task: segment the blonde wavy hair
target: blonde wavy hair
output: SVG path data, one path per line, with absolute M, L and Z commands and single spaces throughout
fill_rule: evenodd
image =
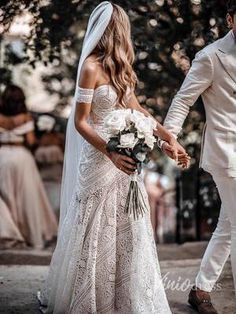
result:
M 127 87 L 134 89 L 137 81 L 137 77 L 133 69 L 133 65 L 135 57 L 134 51 L 131 38 L 131 28 L 129 18 L 125 11 L 118 5 L 112 3 L 113 7 L 113 12 L 108 27 L 103 35 L 94 51 L 97 56 L 98 61 L 100 61 L 102 65 L 104 70 L 110 76 L 111 83 L 116 90 L 118 98 L 117 101 L 121 106 L 126 107 L 127 98 L 126 95 Z

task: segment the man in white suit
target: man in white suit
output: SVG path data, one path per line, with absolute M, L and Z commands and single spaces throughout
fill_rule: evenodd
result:
M 218 188 L 222 203 L 222 206 L 217 227 L 213 234 L 206 251 L 201 264 L 200 270 L 196 278 L 195 286 L 191 291 L 189 295 L 189 303 L 198 310 L 199 313 L 217 313 L 211 302 L 209 295 L 220 274 L 227 259 L 231 253 L 232 266 L 235 288 L 236 286 L 236 0 L 231 0 L 228 4 L 227 22 L 231 29 L 227 35 L 223 38 L 206 47 L 196 55 L 191 68 L 186 77 L 181 88 L 173 100 L 164 123 L 165 127 L 177 137 L 188 114 L 191 106 L 196 102 L 197 98 L 201 95 L 203 100 L 206 113 L 206 125 L 203 137 L 202 158 L 201 156 L 200 166 L 211 174 Z M 165 153 L 172 157 L 168 144 L 164 142 L 159 143 Z

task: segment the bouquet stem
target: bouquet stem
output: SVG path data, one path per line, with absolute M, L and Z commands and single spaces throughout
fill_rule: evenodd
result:
M 134 174 L 130 176 L 130 180 L 131 179 L 128 193 L 125 206 L 125 212 L 129 217 L 133 216 L 134 220 L 138 219 L 141 214 L 142 217 L 147 210 L 147 207 L 141 190 L 138 183 L 138 173 L 136 170 Z

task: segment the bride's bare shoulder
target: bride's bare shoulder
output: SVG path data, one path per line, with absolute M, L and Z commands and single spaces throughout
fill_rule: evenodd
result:
M 94 58 L 96 57 L 92 55 L 87 58 L 86 59 L 83 64 L 81 71 L 84 72 L 84 71 L 89 72 L 93 74 L 97 71 L 98 71 L 99 68 L 99 64 L 96 58 Z
M 96 60 L 93 56 L 89 56 L 84 62 L 81 69 L 80 76 L 79 85 L 82 87 L 91 87 L 96 85 L 97 79 L 98 70 L 99 70 L 97 61 Z
M 79 84 L 82 87 L 94 87 L 96 84 L 97 80 L 97 76 L 99 68 L 98 62 L 96 60 L 94 56 L 89 56 L 84 62 L 81 69 Z

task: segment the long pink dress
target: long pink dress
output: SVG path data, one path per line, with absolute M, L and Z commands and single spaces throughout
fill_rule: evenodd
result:
M 46 241 L 53 239 L 57 234 L 57 219 L 50 205 L 40 176 L 34 159 L 31 153 L 24 146 L 4 145 L 0 149 L 0 195 L 5 205 L 0 202 L 0 211 L 5 213 L 4 217 L 8 216 L 18 229 L 17 233 L 23 239 L 26 244 L 36 248 L 43 248 Z M 5 143 L 21 141 L 24 130 L 29 130 L 29 124 L 25 123 L 26 124 L 17 129 L 10 132 L 3 129 L 0 130 L 0 142 Z M 5 223 L 0 223 L 0 233 L 6 238 L 9 231 L 9 219 L 5 219 Z M 6 206 L 9 212 L 6 215 Z M 4 239 L 0 237 L 0 242 Z
M 1 216 L 0 223 L 0 240 L 1 238 L 0 244 L 0 248 L 10 248 L 24 242 L 24 240 L 18 228 L 14 222 L 10 213 L 9 209 L 6 204 L 0 196 L 0 218 Z

